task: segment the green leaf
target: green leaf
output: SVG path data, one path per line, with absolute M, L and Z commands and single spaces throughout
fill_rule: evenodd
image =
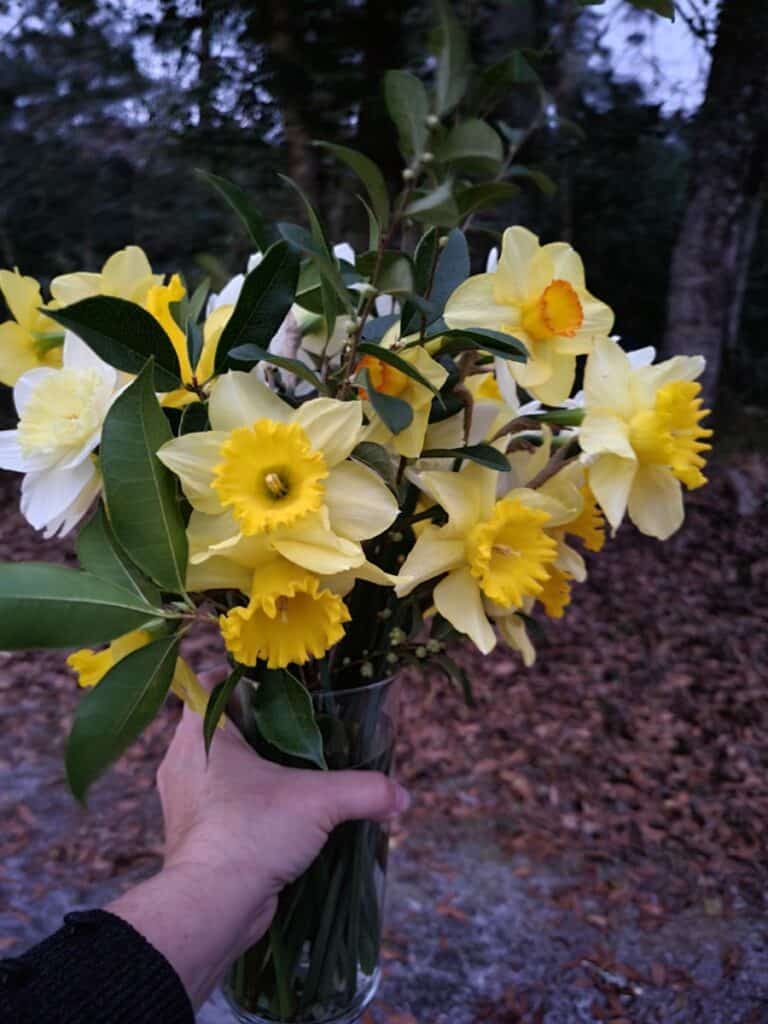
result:
M 380 226 L 385 228 L 388 223 L 390 214 L 390 203 L 388 191 L 384 177 L 378 166 L 368 157 L 351 148 L 322 141 L 316 141 L 315 145 L 328 151 L 352 169 L 362 181 L 366 188 L 370 199 L 370 204 Z
M 413 290 L 420 295 L 428 295 L 436 262 L 438 252 L 439 232 L 436 227 L 431 227 L 426 231 L 417 244 L 414 255 L 414 275 Z M 401 318 L 401 338 L 418 329 L 423 315 L 412 302 L 406 302 L 403 307 Z
M 261 361 L 269 363 L 289 372 L 308 383 L 322 394 L 327 393 L 327 388 L 312 370 L 304 363 L 297 359 L 280 356 L 258 346 L 249 344 L 237 347 L 230 352 L 230 359 L 236 361 L 253 365 Z
M 0 649 L 11 650 L 30 648 L 69 648 L 103 643 L 143 626 L 152 618 L 171 617 L 161 609 L 150 608 L 142 596 L 87 572 L 52 564 L 30 562 L 0 564 Z
M 447 180 L 435 188 L 429 191 L 417 193 L 415 198 L 409 203 L 404 212 L 406 216 L 425 224 L 434 224 L 440 227 L 454 227 L 458 220 L 460 215 L 453 193 L 453 181 Z
M 470 103 L 471 107 L 476 110 L 490 111 L 500 102 L 508 97 L 511 90 L 518 86 L 531 86 L 539 83 L 539 75 L 520 51 L 516 49 L 501 60 L 485 68 L 479 76 L 473 88 Z
M 508 182 L 491 182 L 480 184 L 464 189 L 455 196 L 462 218 L 481 209 L 499 206 L 520 195 L 520 187 Z
M 358 352 L 372 357 L 391 366 L 429 390 L 437 396 L 440 391 L 432 384 L 413 366 L 395 352 L 380 345 L 368 342 L 363 342 L 358 345 Z
M 226 367 L 230 351 L 245 344 L 255 344 L 266 348 L 280 327 L 294 300 L 299 272 L 299 258 L 286 242 L 280 240 L 269 249 L 260 263 L 246 277 L 235 307 L 223 331 L 217 346 L 215 361 L 216 372 L 222 372 Z
M 79 532 L 76 546 L 77 558 L 82 568 L 97 577 L 120 586 L 153 605 L 161 604 L 161 595 L 157 588 L 132 564 L 125 553 L 120 549 L 105 513 L 103 505 L 99 504 L 94 514 L 86 525 Z
M 529 168 L 515 163 L 507 172 L 510 177 L 525 178 L 533 182 L 536 186 L 544 195 L 551 196 L 557 191 L 557 186 L 550 176 L 539 170 Z
M 397 129 L 401 152 L 407 162 L 421 157 L 425 150 L 428 136 L 427 118 L 429 114 L 429 104 L 425 87 L 417 77 L 407 71 L 391 70 L 386 73 L 384 81 L 385 100 L 388 112 Z
M 439 317 L 443 312 L 446 302 L 455 289 L 470 275 L 470 262 L 468 246 L 464 233 L 456 228 L 450 232 L 446 243 L 439 255 L 434 275 L 432 288 L 430 294 L 430 301 L 435 311 L 435 316 Z
M 351 454 L 351 458 L 363 463 L 376 472 L 392 490 L 396 489 L 396 471 L 392 456 L 384 446 L 374 442 L 361 442 L 356 445 Z
M 441 354 L 453 354 L 471 348 L 480 349 L 493 355 L 513 361 L 522 362 L 527 361 L 527 350 L 522 342 L 510 335 L 504 333 L 482 328 L 456 329 L 440 332 L 440 336 L 444 339 L 445 343 L 441 350 Z
M 503 160 L 503 145 L 499 134 L 487 123 L 478 119 L 467 119 L 454 125 L 442 143 L 436 148 L 435 157 L 439 162 L 448 164 L 466 173 L 474 173 L 492 176 L 498 173 Z
M 67 744 L 65 759 L 68 783 L 76 799 L 83 801 L 89 786 L 109 765 L 119 757 L 153 719 L 162 705 L 171 683 L 178 655 L 179 639 L 176 635 L 162 638 L 129 654 L 120 660 L 81 701 L 76 710 L 73 726 Z
M 220 176 L 198 169 L 197 173 L 203 179 L 219 194 L 238 216 L 246 228 L 251 239 L 260 251 L 266 251 L 272 241 L 271 232 L 268 228 L 264 219 L 243 189 L 234 183 Z
M 388 330 L 398 322 L 400 318 L 399 314 L 387 314 L 382 316 L 370 318 L 365 323 L 362 333 L 362 338 L 367 341 L 379 341 L 384 337 Z
M 437 65 L 435 79 L 436 112 L 440 117 L 449 113 L 463 98 L 468 83 L 469 59 L 467 39 L 459 22 L 453 13 L 447 0 L 436 0 L 438 20 L 437 34 L 438 44 L 435 48 L 437 56 Z
M 367 252 L 360 255 L 357 261 L 357 268 L 364 277 L 372 278 L 378 262 L 378 273 L 373 283 L 380 292 L 409 292 L 413 290 L 414 284 L 413 266 L 408 256 L 400 251 L 385 250 L 378 259 L 378 254 L 374 252 Z
M 508 472 L 511 467 L 506 457 L 500 451 L 489 444 L 480 443 L 475 445 L 465 446 L 452 449 L 432 449 L 424 450 L 421 455 L 422 458 L 442 458 L 458 460 L 469 460 L 487 468 L 502 472 Z
M 211 428 L 210 427 L 207 404 L 198 401 L 187 404 L 182 410 L 178 432 L 180 436 L 185 434 L 202 432 Z
M 413 410 L 409 404 L 402 399 L 379 392 L 373 387 L 367 369 L 363 375 L 369 400 L 375 412 L 393 434 L 398 434 L 407 428 L 413 420 Z
M 429 660 L 442 670 L 450 681 L 455 684 L 462 693 L 467 706 L 473 708 L 477 706 L 469 676 L 466 670 L 457 664 L 449 656 L 437 654 Z
M 155 357 L 154 380 L 157 391 L 171 391 L 181 386 L 177 357 L 171 341 L 156 319 L 140 306 L 122 299 L 109 296 L 93 296 L 60 309 L 45 309 L 46 314 L 79 336 L 95 353 L 112 366 L 129 373 L 139 373 L 149 357 Z
M 187 538 L 174 476 L 157 458 L 156 452 L 172 435 L 168 422 L 159 405 L 152 384 L 152 365 L 150 360 L 139 375 L 113 403 L 104 424 L 100 449 L 100 460 L 104 483 L 104 498 L 112 528 L 117 540 L 132 561 L 163 589 L 175 593 L 183 593 L 187 561 Z
M 326 769 L 321 734 L 315 720 L 311 698 L 305 687 L 286 670 L 265 670 L 261 674 L 261 678 L 253 700 L 253 712 L 260 731 L 265 740 L 285 753 L 309 761 L 321 768 Z
M 203 732 L 206 755 L 210 754 L 210 748 L 219 722 L 226 709 L 227 705 L 235 687 L 244 673 L 244 667 L 237 665 L 225 680 L 215 686 L 210 694 L 206 707 L 203 725 Z

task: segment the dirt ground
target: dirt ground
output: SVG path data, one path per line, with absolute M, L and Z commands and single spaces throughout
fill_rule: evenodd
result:
M 625 529 L 591 562 L 590 575 L 561 622 L 543 622 L 535 668 L 527 671 L 505 651 L 484 660 L 467 650 L 460 654 L 472 676 L 478 707 L 471 710 L 439 675 L 406 679 L 399 772 L 414 794 L 414 807 L 395 836 L 384 983 L 365 1024 L 646 1024 L 760 1024 L 768 1021 L 768 841 L 768 458 L 744 454 L 713 470 L 711 486 L 690 496 L 686 526 L 664 546 Z M 0 654 L 0 955 L 12 955 L 56 926 L 62 913 L 75 905 L 95 905 L 158 867 L 161 839 L 153 775 L 178 709 L 169 707 L 94 791 L 87 814 L 78 809 L 64 788 L 60 755 L 78 692 L 59 654 Z M 0 479 L 0 556 L 8 560 L 72 558 L 66 543 L 42 543 L 15 513 L 15 478 Z M 221 1024 L 232 1019 L 217 996 L 200 1013 L 201 1024 Z M 203 642 L 189 653 L 199 669 L 212 666 L 218 654 Z

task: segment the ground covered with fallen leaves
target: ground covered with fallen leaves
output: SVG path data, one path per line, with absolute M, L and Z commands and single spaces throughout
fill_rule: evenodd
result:
M 406 678 L 398 772 L 414 794 L 414 807 L 395 836 L 389 929 L 384 953 L 385 983 L 364 1024 L 568 1024 L 572 1022 L 754 1024 L 768 1021 L 768 831 L 768 459 L 751 453 L 714 469 L 711 486 L 690 496 L 686 526 L 664 546 L 623 528 L 602 554 L 590 559 L 590 575 L 561 622 L 543 623 L 535 668 L 527 672 L 508 651 L 483 659 L 466 649 L 459 656 L 472 677 L 477 706 L 469 709 L 439 674 Z M 162 841 L 153 775 L 178 709 L 168 708 L 94 792 L 87 815 L 75 807 L 63 785 L 60 753 L 78 694 L 60 654 L 0 654 L 0 955 L 12 954 L 54 927 L 60 914 L 73 905 L 98 902 L 156 868 Z M 16 479 L 1 480 L 0 557 L 11 560 L 72 558 L 66 543 L 41 543 L 15 512 Z M 212 667 L 219 655 L 205 639 L 188 653 L 199 668 Z M 216 999 L 200 1014 L 203 1024 L 231 1019 Z

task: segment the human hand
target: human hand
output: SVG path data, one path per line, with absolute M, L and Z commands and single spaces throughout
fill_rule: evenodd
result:
M 280 889 L 299 876 L 319 853 L 332 829 L 343 821 L 366 818 L 384 821 L 406 810 L 410 799 L 404 789 L 382 774 L 368 771 L 321 771 L 284 768 L 262 759 L 251 750 L 230 720 L 217 730 L 206 762 L 200 716 L 186 708 L 157 776 L 166 830 L 165 861 L 161 874 L 126 894 L 108 908 L 128 920 L 173 964 L 195 1006 L 200 1006 L 229 964 L 265 933 L 274 914 Z

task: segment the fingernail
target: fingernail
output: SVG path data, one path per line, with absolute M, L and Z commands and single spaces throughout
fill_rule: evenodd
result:
M 406 812 L 411 805 L 411 797 L 408 791 L 403 787 L 397 783 L 394 784 L 395 794 L 395 814 L 402 814 Z

